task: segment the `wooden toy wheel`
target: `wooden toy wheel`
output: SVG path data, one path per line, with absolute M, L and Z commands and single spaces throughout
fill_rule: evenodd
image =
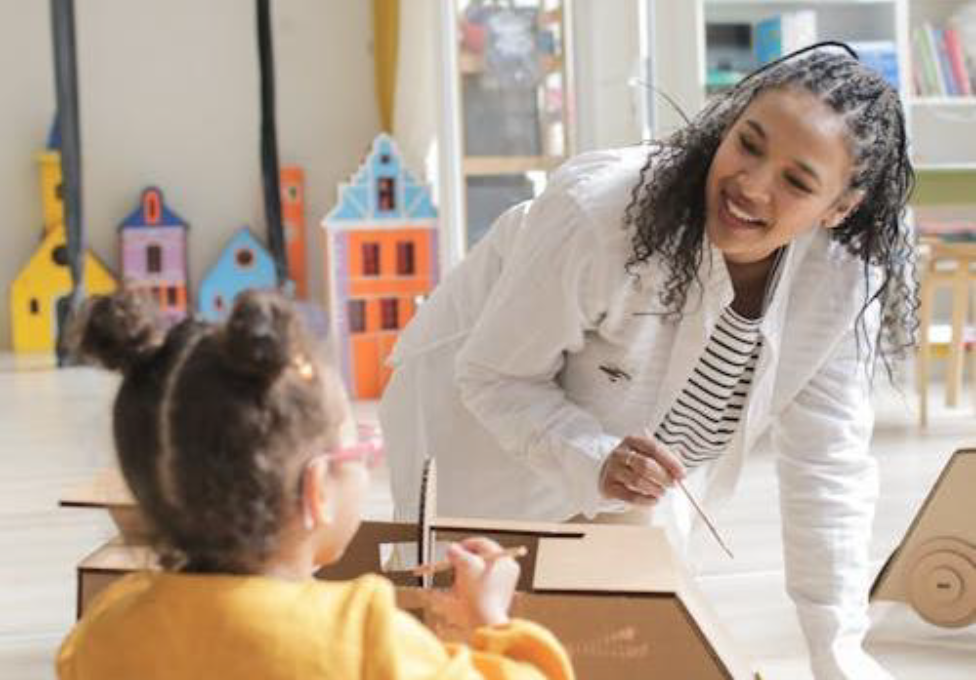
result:
M 908 573 L 908 593 L 910 602 L 922 618 L 936 625 L 946 627 L 964 627 L 976 621 L 976 548 L 959 539 L 942 537 L 930 540 L 920 546 L 912 553 Z

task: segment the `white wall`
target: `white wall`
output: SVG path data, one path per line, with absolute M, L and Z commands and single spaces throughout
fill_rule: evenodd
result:
M 116 226 L 135 206 L 142 187 L 158 183 L 171 207 L 190 222 L 190 281 L 194 292 L 230 234 L 245 222 L 264 238 L 259 155 L 259 102 L 255 2 L 248 0 L 83 0 L 75 2 L 83 152 L 84 214 L 90 247 L 117 271 Z M 280 162 L 301 164 L 307 173 L 306 217 L 311 239 L 309 252 L 312 294 L 322 297 L 322 242 L 317 224 L 336 199 L 336 185 L 354 171 L 379 128 L 373 76 L 371 3 L 361 0 L 278 0 L 273 3 Z M 34 154 L 45 142 L 55 103 L 48 1 L 41 0 L 0 0 L 0 207 L 5 224 L 0 231 L 0 278 L 5 290 L 0 307 L 0 348 L 10 347 L 8 286 L 34 249 L 41 230 L 41 205 Z

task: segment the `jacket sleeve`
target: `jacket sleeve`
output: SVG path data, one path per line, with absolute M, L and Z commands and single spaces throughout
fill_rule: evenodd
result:
M 522 225 L 482 311 L 456 358 L 456 378 L 463 404 L 497 440 L 500 446 L 561 488 L 582 512 L 593 515 L 605 502 L 598 490 L 598 477 L 604 460 L 620 440 L 605 433 L 598 419 L 569 400 L 556 380 L 567 354 L 583 348 L 585 331 L 596 327 L 613 288 L 611 266 L 623 270 L 624 262 L 610 262 L 595 226 L 565 187 L 567 171 L 561 171 L 525 214 Z
M 364 646 L 367 651 L 363 680 L 573 680 L 574 675 L 568 655 L 558 641 L 549 631 L 531 622 L 514 619 L 506 626 L 480 628 L 475 631 L 470 646 L 444 643 L 412 616 L 397 608 L 391 587 L 377 588 L 371 607 Z
M 867 606 L 869 570 L 868 549 L 878 488 L 877 466 L 868 449 L 874 421 L 870 400 L 870 380 L 866 373 L 863 346 L 859 357 L 855 332 L 850 330 L 773 426 L 774 443 L 780 454 L 777 463 L 782 514 L 787 589 L 796 606 L 802 628 L 808 643 L 814 675 L 819 680 L 871 680 L 891 677 L 860 648 L 868 625 Z

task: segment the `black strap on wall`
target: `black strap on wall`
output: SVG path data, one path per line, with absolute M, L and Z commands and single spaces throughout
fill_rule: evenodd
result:
M 74 0 L 51 0 L 51 10 L 58 119 L 61 141 L 61 156 L 67 259 L 72 282 L 72 290 L 67 302 L 59 301 L 56 312 L 58 321 L 57 340 L 57 355 L 59 366 L 68 362 L 68 354 L 65 345 L 65 332 L 75 311 L 80 307 L 84 294 L 84 262 L 85 240 L 82 205 L 81 150 L 76 59 Z
M 264 198 L 269 248 L 274 259 L 279 288 L 284 286 L 288 279 L 287 258 L 281 213 L 280 185 L 275 113 L 274 63 L 273 58 L 270 0 L 257 0 L 257 15 L 261 90 L 261 158 Z

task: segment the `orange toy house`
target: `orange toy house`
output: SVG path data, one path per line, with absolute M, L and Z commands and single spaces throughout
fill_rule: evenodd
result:
M 295 286 L 295 296 L 299 299 L 305 299 L 307 295 L 306 249 L 304 203 L 304 172 L 300 166 L 283 166 L 280 172 L 281 207 L 287 254 L 288 274 Z
M 391 372 L 384 362 L 395 344 L 399 332 L 411 319 L 418 303 L 435 287 L 438 278 L 437 217 L 427 187 L 416 182 L 403 167 L 393 139 L 383 133 L 374 140 L 370 154 L 349 183 L 340 186 L 338 203 L 322 222 L 326 232 L 326 267 L 330 277 L 332 330 L 344 379 L 353 397 L 359 399 L 375 399 L 381 395 Z

